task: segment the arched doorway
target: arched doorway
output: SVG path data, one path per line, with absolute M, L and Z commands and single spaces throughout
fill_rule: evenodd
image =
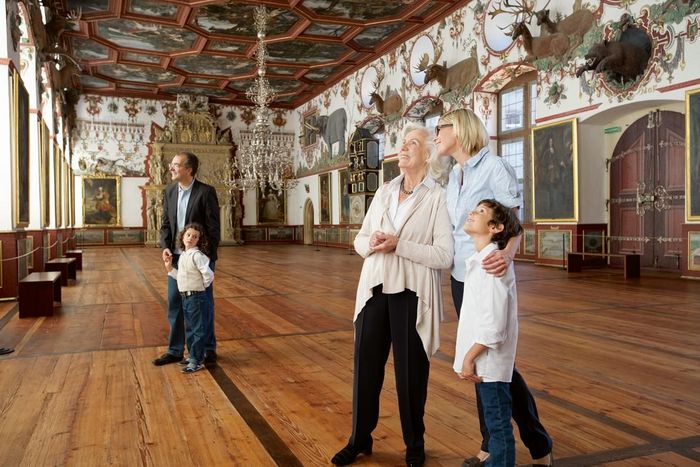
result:
M 304 245 L 313 245 L 313 233 L 314 217 L 313 202 L 307 198 L 304 208 L 304 230 L 303 239 Z
M 685 179 L 685 137 L 684 114 L 676 112 L 655 110 L 631 124 L 622 135 L 613 152 L 610 162 L 610 252 L 615 253 L 641 253 L 641 266 L 680 272 L 680 260 L 683 248 L 682 237 L 682 225 L 684 221 Z

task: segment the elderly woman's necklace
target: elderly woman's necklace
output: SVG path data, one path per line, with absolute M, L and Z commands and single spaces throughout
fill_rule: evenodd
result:
M 404 189 L 404 179 L 403 178 L 400 184 L 400 190 L 403 194 L 408 195 L 412 195 L 414 191 L 415 190 L 408 191 Z

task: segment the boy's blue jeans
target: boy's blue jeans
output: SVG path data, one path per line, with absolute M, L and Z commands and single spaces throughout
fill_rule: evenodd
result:
M 493 467 L 511 467 L 515 465 L 515 442 L 511 423 L 512 411 L 512 402 L 509 383 L 503 382 L 488 382 L 476 384 L 476 389 L 481 399 L 483 405 L 484 417 L 490 438 L 488 447 L 490 456 L 486 462 L 486 466 Z

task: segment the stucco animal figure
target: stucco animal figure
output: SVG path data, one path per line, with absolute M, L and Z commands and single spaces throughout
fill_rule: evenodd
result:
M 347 116 L 344 107 L 336 110 L 327 116 L 319 116 L 313 119 L 313 121 L 303 123 L 307 128 L 320 133 L 331 154 L 333 144 L 339 143 L 339 147 L 337 155 L 341 155 L 345 153 L 345 134 L 347 123 Z
M 537 25 L 542 26 L 551 34 L 558 33 L 562 33 L 568 36 L 574 35 L 582 38 L 591 28 L 595 19 L 593 13 L 589 10 L 584 8 L 573 12 L 573 13 L 557 22 L 552 21 L 549 16 L 550 9 L 543 9 L 534 13 L 537 20 Z
M 616 41 L 606 41 L 593 45 L 585 55 L 586 63 L 582 66 L 578 68 L 576 75 L 581 76 L 585 71 L 592 70 L 597 73 L 607 71 L 611 72 L 616 80 L 623 82 L 627 80 L 632 81 L 636 79 L 646 69 L 649 58 L 649 56 L 642 47 L 629 43 Z
M 384 116 L 390 116 L 399 114 L 401 112 L 403 105 L 403 101 L 400 95 L 388 92 L 385 100 L 378 92 L 379 83 L 374 83 L 374 87 L 375 91 L 370 94 L 370 99 L 369 104 L 374 106 L 378 113 Z
M 470 50 L 470 57 L 454 64 L 448 68 L 445 61 L 442 65 L 436 64 L 440 56 L 439 53 L 434 59 L 433 64 L 429 64 L 429 58 L 428 54 L 423 54 L 415 70 L 425 72 L 425 77 L 424 81 L 426 84 L 436 79 L 442 88 L 441 95 L 451 91 L 461 92 L 469 85 L 473 83 L 479 76 L 479 70 L 477 52 L 475 44 Z
M 562 33 L 554 33 L 546 36 L 536 37 L 532 36 L 524 21 L 520 21 L 512 26 L 511 36 L 514 41 L 522 35 L 524 47 L 528 54 L 525 59 L 527 61 L 532 61 L 543 58 L 553 56 L 562 56 L 566 54 L 570 47 L 570 42 L 568 37 Z

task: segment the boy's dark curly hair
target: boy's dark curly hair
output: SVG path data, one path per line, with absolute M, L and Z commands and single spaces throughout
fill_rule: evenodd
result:
M 498 244 L 499 249 L 503 249 L 511 238 L 522 233 L 522 227 L 518 219 L 512 211 L 512 210 L 494 199 L 484 199 L 477 204 L 489 207 L 492 211 L 492 218 L 489 222 L 489 226 L 496 226 L 503 225 L 503 230 L 492 235 L 491 241 Z
M 199 249 L 206 255 L 210 254 L 209 253 L 209 243 L 206 234 L 202 225 L 198 223 L 190 223 L 185 226 L 182 231 L 179 232 L 177 238 L 177 245 L 182 251 L 186 251 L 185 250 L 183 239 L 185 232 L 189 229 L 197 230 L 200 234 L 198 245 Z

